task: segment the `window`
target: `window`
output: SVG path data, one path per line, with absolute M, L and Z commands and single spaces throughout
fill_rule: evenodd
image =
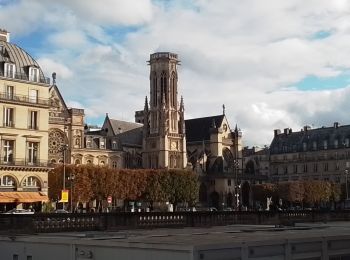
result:
M 38 90 L 32 89 L 31 89 L 29 93 L 29 102 L 33 103 L 37 103 L 38 101 Z
M 14 86 L 6 86 L 6 98 L 11 100 L 14 99 Z
M 294 173 L 297 173 L 298 168 L 297 165 L 293 165 L 293 169 Z
M 12 163 L 13 161 L 13 157 L 14 141 L 12 140 L 3 140 L 3 162 L 6 163 Z
M 15 64 L 7 63 L 5 63 L 4 71 L 5 77 L 14 78 L 15 76 Z
M 315 163 L 313 169 L 314 172 L 317 172 L 318 170 L 318 165 L 319 164 Z
M 346 138 L 344 142 L 345 147 L 347 147 L 348 148 L 350 143 L 349 138 Z
M 19 258 L 17 254 L 14 254 L 13 256 L 13 260 L 18 260 Z
M 284 168 L 284 174 L 287 174 L 288 172 L 288 167 L 286 165 Z
M 28 128 L 31 129 L 38 129 L 38 123 L 37 125 L 38 119 L 38 111 L 30 111 L 29 118 L 29 124 Z
M 335 170 L 337 170 L 338 171 L 340 167 L 338 162 L 336 162 L 335 165 Z
M 75 165 L 79 165 L 80 164 L 80 160 L 78 159 L 75 160 Z
M 117 161 L 112 161 L 112 168 L 118 168 L 118 164 Z
M 307 151 L 307 143 L 305 141 L 303 144 L 303 151 Z
M 317 150 L 317 142 L 315 140 L 313 143 L 313 150 Z
M 334 140 L 334 147 L 335 149 L 338 148 L 338 140 L 336 140 L 338 139 Z
M 92 161 L 90 159 L 85 162 L 88 164 L 92 164 Z
M 329 141 L 325 140 L 323 142 L 323 148 L 326 150 L 328 147 L 328 142 Z
M 329 169 L 328 164 L 328 163 L 324 163 L 324 171 L 328 171 L 328 167 Z
M 38 82 L 39 76 L 39 70 L 37 68 L 31 67 L 29 69 L 29 81 L 31 81 Z
M 6 107 L 4 109 L 4 119 L 3 123 L 5 124 L 2 124 L 6 127 L 14 127 L 14 108 L 10 108 Z
M 38 151 L 39 143 L 35 142 L 28 142 L 27 145 L 27 163 L 30 164 L 36 164 L 38 160 Z
M 100 148 L 103 149 L 105 148 L 105 142 L 103 139 L 100 143 Z
M 305 164 L 304 163 L 303 168 L 304 173 L 307 173 L 308 171 L 308 166 L 309 165 Z
M 231 179 L 228 179 L 227 182 L 228 186 L 231 186 Z
M 7 187 L 15 187 L 15 183 L 16 183 L 14 178 L 12 176 L 6 175 L 4 176 L 0 179 L 0 186 Z
M 117 143 L 118 142 L 114 141 L 112 143 L 112 149 L 115 150 L 117 149 Z
M 40 187 L 40 182 L 38 178 L 34 176 L 30 176 L 26 178 L 25 178 L 23 182 L 23 186 L 26 187 L 36 188 Z
M 89 138 L 87 139 L 86 140 L 86 146 L 87 148 L 91 148 L 91 139 Z

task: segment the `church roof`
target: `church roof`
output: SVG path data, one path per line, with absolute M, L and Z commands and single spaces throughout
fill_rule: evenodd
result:
M 204 117 L 185 120 L 186 134 L 186 141 L 189 142 L 201 141 L 206 140 L 210 140 L 210 128 L 212 128 L 213 122 L 214 120 L 216 127 L 220 127 L 222 124 L 225 115 L 218 115 L 216 116 Z
M 117 135 L 121 133 L 125 132 L 138 128 L 142 128 L 143 125 L 138 123 L 129 122 L 118 120 L 113 119 L 109 119 L 111 126 L 115 135 Z

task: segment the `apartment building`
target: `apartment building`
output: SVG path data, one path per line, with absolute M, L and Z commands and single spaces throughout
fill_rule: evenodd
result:
M 9 32 L 0 29 L 0 149 L 0 210 L 10 209 L 16 206 L 21 207 L 35 206 L 35 203 L 41 204 L 41 202 L 47 200 L 47 194 L 48 184 L 47 179 L 48 169 L 48 126 L 49 104 L 49 81 L 44 75 L 39 65 L 27 52 L 16 45 L 9 42 Z

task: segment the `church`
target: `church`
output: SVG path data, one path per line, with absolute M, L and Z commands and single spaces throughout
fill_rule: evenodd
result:
M 110 118 L 107 113 L 102 128 L 94 128 L 84 125 L 84 113 L 83 109 L 67 108 L 56 84 L 54 79 L 50 90 L 51 106 L 49 116 L 50 121 L 49 134 L 49 158 L 52 163 L 65 161 L 66 163 L 103 165 L 115 168 L 146 168 L 191 169 L 198 173 L 201 182 L 199 201 L 204 205 L 218 208 L 227 207 L 233 207 L 239 204 L 238 180 L 242 172 L 242 133 L 237 127 L 231 128 L 226 116 L 224 105 L 222 114 L 201 118 L 185 119 L 185 108 L 183 96 L 179 97 L 178 78 L 177 67 L 180 61 L 177 54 L 168 52 L 158 52 L 150 55 L 149 63 L 150 67 L 150 83 L 149 96 L 145 98 L 143 110 L 135 111 L 135 122 L 127 122 Z M 66 147 L 63 151 L 57 148 Z

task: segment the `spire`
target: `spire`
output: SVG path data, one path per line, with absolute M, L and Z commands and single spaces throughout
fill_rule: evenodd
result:
M 180 111 L 184 111 L 184 105 L 183 96 L 181 96 L 180 105 Z
M 145 98 L 144 111 L 148 112 L 149 108 L 148 107 L 148 102 L 147 95 Z
M 238 130 L 237 123 L 236 123 L 234 131 L 236 132 L 234 133 L 238 133 Z
M 223 111 L 223 115 L 225 115 L 225 104 L 222 105 Z

